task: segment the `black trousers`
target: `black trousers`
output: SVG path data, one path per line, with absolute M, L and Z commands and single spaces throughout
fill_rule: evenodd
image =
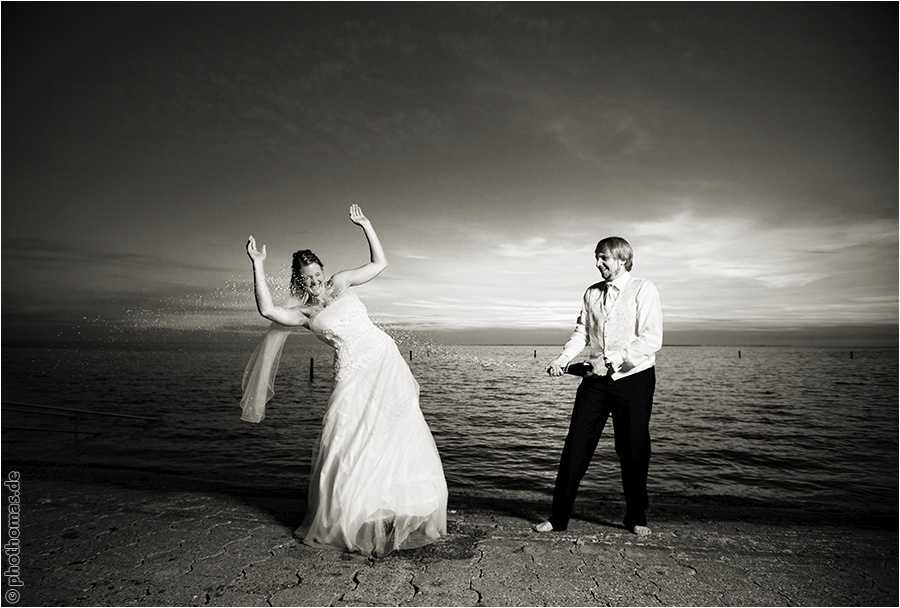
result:
M 609 376 L 586 376 L 579 385 L 567 437 L 564 445 L 556 481 L 550 521 L 556 531 L 566 530 L 571 516 L 578 488 L 587 470 L 607 421 L 611 416 L 613 421 L 615 449 L 619 459 L 626 506 L 625 526 L 630 527 L 636 525 L 646 525 L 646 510 L 648 506 L 647 479 L 651 448 L 649 425 L 656 380 L 655 367 L 615 381 Z

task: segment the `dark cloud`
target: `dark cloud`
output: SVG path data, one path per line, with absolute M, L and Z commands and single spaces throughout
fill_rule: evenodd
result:
M 580 223 L 678 226 L 679 237 L 650 231 L 657 242 L 683 248 L 683 224 L 746 225 L 761 233 L 793 228 L 803 242 L 791 243 L 796 252 L 828 251 L 828 231 L 868 237 L 896 228 L 897 160 L 896 6 L 890 4 L 676 3 L 245 3 L 91 4 L 7 3 L 4 70 L 3 197 L 4 312 L 22 309 L 65 287 L 64 309 L 82 312 L 112 299 L 157 310 L 176 310 L 179 300 L 222 290 L 223 275 L 246 268 L 240 245 L 247 232 L 265 234 L 275 252 L 303 242 L 325 243 L 344 256 L 343 207 L 349 202 L 370 203 L 395 243 L 419 254 L 459 244 L 436 232 L 429 242 L 401 227 L 430 216 L 452 235 L 455 227 L 476 225 L 512 243 L 565 239 L 557 218 L 582 218 Z M 852 259 L 884 269 L 896 264 L 896 233 Z M 496 247 L 457 254 L 463 267 L 479 265 Z M 828 267 L 805 259 L 799 277 L 832 277 Z M 711 256 L 745 269 L 724 240 Z M 882 298 L 881 288 L 866 287 L 866 294 Z M 206 302 L 211 317 L 219 305 Z

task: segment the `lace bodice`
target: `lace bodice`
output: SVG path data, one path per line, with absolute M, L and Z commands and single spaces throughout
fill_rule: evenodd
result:
M 372 323 L 364 305 L 351 291 L 311 317 L 309 325 L 312 332 L 320 339 L 333 347 L 336 351 L 334 373 L 337 381 L 372 362 L 376 358 L 382 356 L 385 349 L 393 344 L 391 338 L 383 331 Z

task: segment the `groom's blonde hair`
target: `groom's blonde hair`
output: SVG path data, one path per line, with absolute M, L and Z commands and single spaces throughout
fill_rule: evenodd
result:
M 599 241 L 595 249 L 595 254 L 601 252 L 621 261 L 624 262 L 625 270 L 630 272 L 633 265 L 633 250 L 629 243 L 624 239 L 616 236 L 612 236 L 603 239 Z

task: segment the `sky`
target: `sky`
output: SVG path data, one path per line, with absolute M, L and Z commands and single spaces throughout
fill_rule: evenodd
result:
M 661 291 L 667 343 L 893 345 L 898 338 L 897 3 L 659 3 L 305 3 L 3 3 L 2 256 L 3 340 L 71 340 L 183 331 L 258 332 L 267 326 L 254 309 L 250 263 L 244 249 L 249 234 L 268 247 L 267 269 L 278 298 L 285 294 L 292 251 L 312 248 L 330 273 L 367 262 L 365 235 L 347 218 L 350 204 L 360 204 L 384 244 L 390 267 L 358 292 L 380 324 L 466 342 L 564 344 L 575 322 L 584 288 L 600 279 L 592 255 L 597 241 L 612 234 L 626 238 L 635 249 L 634 275 L 652 280 Z

